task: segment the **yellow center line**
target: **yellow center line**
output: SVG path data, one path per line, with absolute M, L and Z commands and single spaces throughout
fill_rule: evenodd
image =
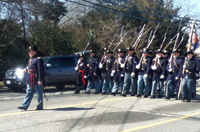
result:
M 112 99 L 99 101 L 89 102 L 85 103 L 75 104 L 63 106 L 54 107 L 48 108 L 43 109 L 46 110 L 44 109 L 48 110 L 62 108 L 67 108 L 79 106 L 87 105 L 100 103 L 107 102 L 115 101 L 128 99 L 133 98 L 135 97 L 125 97 L 127 98 L 121 97 L 123 98 Z M 20 115 L 29 113 L 38 112 L 36 111 L 24 111 L 22 112 L 10 113 L 4 114 L 0 114 L 0 117 L 3 117 L 15 115 Z
M 200 112 L 196 113 L 188 115 L 187 115 L 180 117 L 167 120 L 155 123 L 147 125 L 141 126 L 135 128 L 122 131 L 120 132 L 130 132 L 143 129 L 156 126 L 168 123 L 176 121 L 183 119 L 184 119 L 198 115 L 200 115 Z
M 27 112 L 22 112 L 12 113 L 4 114 L 0 115 L 0 117 L 12 116 L 16 115 L 20 115 L 29 113 L 33 113 L 35 111 L 25 111 Z

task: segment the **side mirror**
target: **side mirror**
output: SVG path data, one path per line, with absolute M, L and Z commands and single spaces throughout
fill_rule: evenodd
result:
M 51 64 L 46 64 L 46 67 L 51 67 Z

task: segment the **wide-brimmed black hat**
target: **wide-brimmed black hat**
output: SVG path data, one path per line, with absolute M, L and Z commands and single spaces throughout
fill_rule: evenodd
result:
M 180 53 L 181 52 L 180 49 L 174 49 L 173 48 L 172 53 Z
M 32 51 L 38 52 L 38 50 L 37 46 L 33 45 L 29 46 L 29 48 L 27 50 L 27 52 Z
M 113 51 L 109 50 L 107 50 L 106 53 L 108 54 L 109 53 L 113 54 Z
M 145 49 L 143 49 L 139 52 L 144 53 L 150 53 L 149 49 L 143 48 Z
M 188 51 L 183 54 L 186 56 L 188 55 L 186 54 L 193 54 L 195 53 L 191 50 Z
M 94 49 L 93 49 L 89 51 L 91 52 L 89 53 L 95 53 L 96 55 L 97 51 Z
M 158 49 L 154 52 L 157 54 L 158 53 L 162 53 L 164 52 L 160 49 Z
M 116 52 L 120 53 L 124 53 L 124 50 L 122 49 L 118 49 L 118 51 Z
M 163 54 L 168 54 L 170 53 L 166 50 L 163 50 Z

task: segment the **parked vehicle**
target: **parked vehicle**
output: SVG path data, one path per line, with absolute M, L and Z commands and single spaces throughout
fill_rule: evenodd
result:
M 45 78 L 45 85 L 48 86 L 54 86 L 59 89 L 63 89 L 65 85 L 74 85 L 76 81 L 77 72 L 74 69 L 78 60 L 78 55 L 67 55 L 65 56 L 58 56 L 46 57 L 42 58 L 44 61 L 46 77 Z M 23 69 L 25 68 L 15 68 L 7 71 L 5 75 L 4 82 L 5 86 L 12 89 L 13 91 L 17 91 L 18 92 L 23 90 L 23 88 L 26 88 L 25 78 L 26 74 L 24 74 Z

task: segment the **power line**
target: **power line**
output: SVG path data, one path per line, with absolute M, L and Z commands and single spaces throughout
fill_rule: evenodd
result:
M 119 12 L 128 17 L 132 17 L 138 19 L 142 18 L 140 19 L 143 20 L 147 20 L 148 22 L 148 20 L 158 23 L 165 23 L 167 22 L 163 22 L 156 20 L 154 20 L 142 17 L 139 17 L 128 14 L 125 13 L 116 9 L 110 8 L 106 6 L 96 3 L 91 2 L 86 0 L 82 0 L 82 1 L 92 4 L 96 6 L 98 6 L 108 9 L 113 10 L 115 12 Z
M 169 14 L 154 10 L 155 9 L 145 7 L 137 4 L 134 4 L 140 6 L 141 7 L 153 10 L 157 12 L 159 12 L 172 17 L 178 17 L 178 18 L 183 20 L 184 19 L 189 20 L 187 23 L 190 24 L 193 22 L 189 22 L 189 21 L 193 21 L 193 19 L 182 17 L 174 15 Z M 86 0 L 81 0 L 91 4 L 99 6 L 103 6 L 105 8 L 107 8 L 109 7 L 104 6 L 103 5 L 91 2 L 90 2 Z M 112 4 L 112 3 L 116 5 L 120 5 L 118 4 L 113 2 L 109 2 Z M 144 12 L 140 10 L 137 11 L 140 12 L 148 14 L 146 13 L 148 12 Z M 172 20 L 172 18 L 168 18 L 164 17 L 164 18 Z M 148 15 L 156 15 L 154 14 L 148 13 L 150 14 Z M 164 16 L 157 15 L 156 16 L 162 17 Z M 197 21 L 200 22 L 199 20 L 195 20 L 196 22 L 197 25 Z M 115 9 L 110 8 L 108 9 L 117 10 Z M 124 0 L 122 0 L 120 1 L 124 2 Z M 133 6 L 133 4 L 135 3 L 131 2 Z M 104 0 L 102 1 L 106 1 L 108 0 Z M 137 10 L 135 9 L 131 8 L 134 10 Z M 119 12 L 121 12 L 120 10 Z M 126 1 L 128 0 L 125 0 Z
M 113 10 L 116 12 L 119 12 L 127 15 L 127 14 L 121 11 L 111 8 L 108 7 L 100 4 L 91 2 L 86 0 L 81 0 L 83 1 L 91 4 L 105 8 Z M 161 21 L 153 20 L 154 21 L 160 22 Z M 149 18 L 143 18 L 144 20 Z M 138 16 L 135 16 L 133 16 L 137 19 L 136 17 Z M 169 18 L 171 21 L 172 19 L 171 17 L 171 19 Z M 191 23 L 193 22 L 189 22 L 187 23 Z M 162 23 L 164 23 L 163 21 Z M 140 17 L 138 17 L 138 18 L 139 18 Z M 186 18 L 185 17 L 185 19 L 186 19 Z
M 193 20 L 193 19 L 182 17 L 175 15 L 168 14 L 160 11 L 158 11 L 154 9 L 142 6 L 127 0 L 121 0 L 122 2 L 131 4 L 132 5 L 143 8 L 144 9 L 150 10 L 158 14 L 159 13 L 163 14 L 164 15 L 170 16 L 171 17 L 175 17 L 183 19 L 186 19 Z M 199 20 L 195 20 L 195 21 L 199 21 L 200 22 Z
M 111 8 L 108 7 L 100 4 L 91 2 L 86 0 L 81 0 L 87 3 L 89 3 L 93 5 L 95 5 L 93 6 L 91 6 L 78 2 L 67 0 L 66 1 L 77 4 L 85 6 L 99 10 L 104 12 L 108 12 L 114 14 L 121 15 L 126 17 L 138 19 L 142 20 L 149 21 L 157 23 L 159 23 L 170 24 L 167 22 L 163 22 L 159 21 L 146 18 L 134 16 L 129 14 L 127 14 L 118 10 Z M 95 6 L 100 6 L 101 7 L 105 8 L 105 9 L 94 7 Z
M 114 5 L 119 6 L 124 8 L 129 9 L 133 11 L 136 11 L 141 12 L 141 13 L 150 15 L 159 17 L 165 19 L 169 19 L 171 18 L 167 18 L 156 14 L 152 14 L 148 12 L 144 11 L 143 11 L 129 7 L 125 6 L 121 4 L 115 3 L 111 1 L 106 0 L 102 0 L 106 2 L 106 3 L 110 3 Z
M 107 10 L 100 8 L 96 8 L 98 7 L 91 6 L 78 2 L 67 0 L 65 1 L 77 4 L 84 6 L 85 6 L 99 10 L 104 12 L 108 12 L 114 14 L 120 15 L 132 18 L 143 20 L 149 21 L 157 23 L 165 23 L 163 22 L 154 20 L 140 17 L 138 17 L 126 14 L 122 12 L 116 11 L 112 11 L 114 10 L 116 10 L 111 8 L 105 7 L 103 7 L 111 10 Z M 92 2 L 87 1 L 87 3 L 88 3 L 92 4 Z M 96 3 L 93 4 L 94 6 L 95 4 Z

